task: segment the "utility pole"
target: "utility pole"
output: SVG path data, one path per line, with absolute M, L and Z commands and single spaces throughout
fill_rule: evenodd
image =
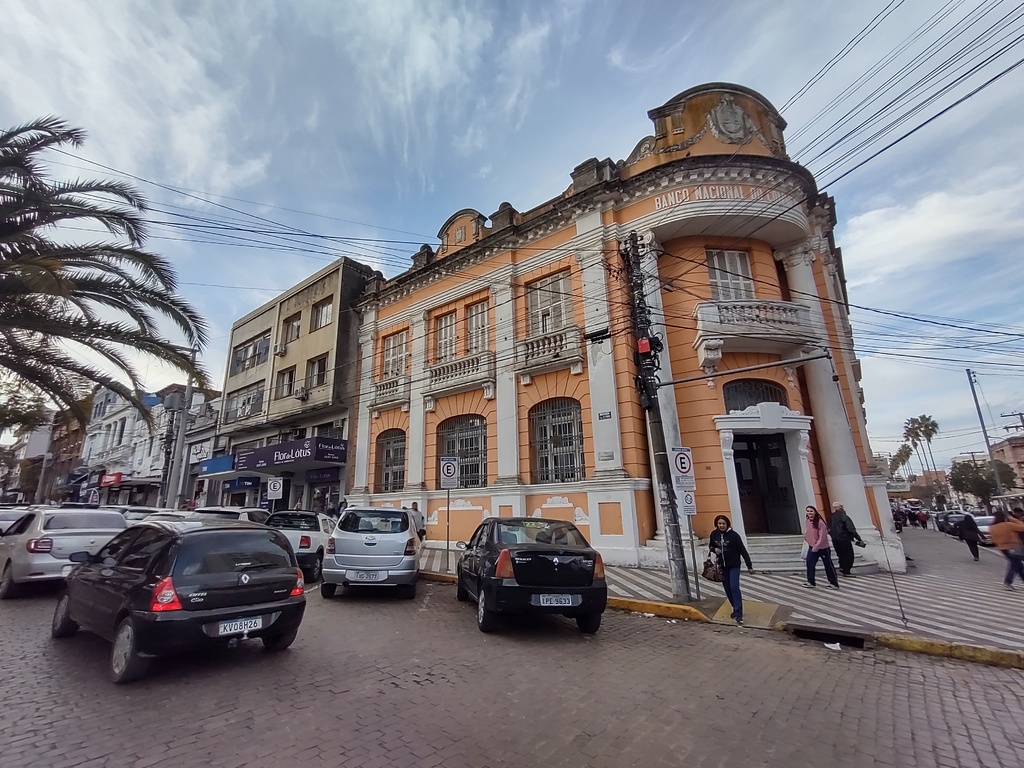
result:
M 191 405 L 194 383 L 193 378 L 190 374 L 187 380 L 183 403 L 177 427 L 177 433 L 174 444 L 171 468 L 168 483 L 167 500 L 170 506 L 175 509 L 180 508 L 182 495 L 181 488 L 181 481 L 185 463 L 185 436 L 188 424 L 188 416 Z M 190 351 L 193 368 L 195 366 L 198 350 L 193 347 Z
M 636 380 L 642 406 L 647 413 L 650 435 L 654 456 L 654 479 L 665 521 L 669 571 L 673 596 L 677 600 L 691 601 L 689 577 L 684 556 L 675 494 L 672 481 L 658 394 L 658 355 L 663 349 L 662 340 L 650 334 L 651 312 L 646 300 L 645 277 L 640 267 L 640 250 L 636 231 L 631 231 L 621 251 L 627 269 L 633 300 L 633 320 L 637 343 L 637 361 L 640 372 Z
M 1007 418 L 1018 417 L 1020 420 L 1020 425 L 1014 425 L 1004 426 L 1003 429 L 1007 431 L 1015 430 L 1014 431 L 1024 430 L 1024 413 L 1014 411 L 1014 412 L 999 414 L 1003 418 Z
M 975 373 L 970 369 L 966 369 L 969 382 L 987 450 L 990 464 L 992 469 L 996 488 L 996 496 L 1002 496 L 1002 488 L 999 477 L 995 460 L 992 455 L 992 450 L 990 441 L 983 418 L 975 387 Z

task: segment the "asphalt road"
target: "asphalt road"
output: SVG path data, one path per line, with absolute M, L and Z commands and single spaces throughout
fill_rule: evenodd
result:
M 23 599 L 0 604 L 0 764 L 5 768 L 240 766 L 448 767 L 549 766 L 608 768 L 623 766 L 851 767 L 858 766 L 1019 768 L 1024 762 L 1024 673 L 888 651 L 829 651 L 821 643 L 798 642 L 774 632 L 690 624 L 609 611 L 599 634 L 587 638 L 561 617 L 507 623 L 498 634 L 484 636 L 476 628 L 472 606 L 457 603 L 450 585 L 422 584 L 418 599 L 410 602 L 374 592 L 326 601 L 313 592 L 298 641 L 285 654 L 265 654 L 257 641 L 237 649 L 157 662 L 149 678 L 116 688 L 106 680 L 108 645 L 86 634 L 55 642 L 47 634 L 55 593 L 41 590 Z

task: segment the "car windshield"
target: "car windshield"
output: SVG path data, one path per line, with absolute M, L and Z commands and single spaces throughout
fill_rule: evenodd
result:
M 348 511 L 342 518 L 338 526 L 338 531 L 354 533 L 401 533 L 409 530 L 409 517 L 405 511 L 380 509 L 382 510 L 366 510 Z
M 63 512 L 49 515 L 44 519 L 43 529 L 48 531 L 86 529 L 100 529 L 119 530 L 127 527 L 127 522 L 123 516 L 115 512 Z
M 315 531 L 319 530 L 318 520 L 315 515 L 300 513 L 275 513 L 266 520 L 265 524 L 271 527 L 288 530 L 311 531 Z
M 270 530 L 215 530 L 199 532 L 183 537 L 181 548 L 175 562 L 174 575 L 186 576 L 215 573 L 239 572 L 267 568 L 288 568 L 293 567 L 290 545 L 279 532 Z
M 573 524 L 561 521 L 527 520 L 528 521 L 502 522 L 497 525 L 497 541 L 502 544 L 533 544 L 571 546 L 589 546 L 587 541 Z
M 975 518 L 975 522 L 980 526 L 991 526 L 994 522 L 994 516 L 983 516 Z

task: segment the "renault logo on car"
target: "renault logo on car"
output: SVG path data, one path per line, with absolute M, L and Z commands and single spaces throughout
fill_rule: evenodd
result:
M 248 584 L 250 580 L 250 578 L 248 574 L 242 574 L 241 578 L 240 579 L 242 584 Z

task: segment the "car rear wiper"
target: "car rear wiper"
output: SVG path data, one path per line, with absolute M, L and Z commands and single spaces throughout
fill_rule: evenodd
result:
M 256 563 L 242 566 L 236 568 L 236 571 L 245 571 L 269 568 L 274 568 L 281 567 L 277 564 L 273 563 Z

